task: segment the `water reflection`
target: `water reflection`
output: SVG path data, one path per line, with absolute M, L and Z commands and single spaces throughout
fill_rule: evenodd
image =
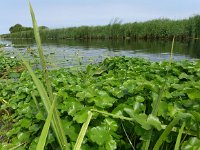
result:
M 160 41 L 155 41 L 147 40 L 149 41 L 139 40 L 134 40 L 136 41 L 128 40 L 124 41 L 120 40 L 114 40 L 116 41 L 110 40 L 48 40 L 46 41 L 42 41 L 45 50 L 47 54 L 55 54 L 54 56 L 57 60 L 69 58 L 70 55 L 74 55 L 79 54 L 83 60 L 86 58 L 93 58 L 98 60 L 101 56 L 101 59 L 108 56 L 118 56 L 120 55 L 132 57 L 143 57 L 149 59 L 153 61 L 157 61 L 169 59 L 170 55 L 171 45 L 171 41 L 164 40 Z M 176 60 L 189 59 L 195 59 L 200 58 L 200 40 L 192 40 L 190 41 L 185 41 L 183 42 L 179 41 L 175 41 L 173 58 Z M 14 39 L 9 41 L 8 40 L 0 41 L 0 42 L 13 44 L 15 49 L 23 49 L 29 47 L 37 48 L 33 40 L 20 40 Z

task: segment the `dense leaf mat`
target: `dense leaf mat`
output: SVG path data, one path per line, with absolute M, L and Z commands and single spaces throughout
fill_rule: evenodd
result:
M 106 58 L 102 63 L 95 65 L 89 65 L 83 70 L 76 70 L 62 69 L 50 71 L 50 76 L 54 93 L 57 93 L 57 104 L 56 108 L 59 110 L 67 139 L 72 149 L 81 129 L 82 124 L 86 121 L 89 109 L 93 111 L 93 116 L 86 134 L 82 147 L 83 150 L 92 149 L 105 149 L 109 150 L 116 149 L 131 149 L 130 140 L 134 149 L 141 149 L 143 141 L 147 140 L 149 131 L 152 130 L 151 143 L 149 149 L 152 149 L 158 139 L 167 126 L 177 114 L 181 116 L 179 123 L 174 127 L 161 147 L 163 149 L 173 149 L 179 132 L 178 132 L 184 122 L 186 122 L 181 141 L 181 149 L 200 147 L 199 133 L 200 113 L 200 61 L 193 62 L 185 61 L 169 63 L 170 62 L 151 62 L 147 60 L 138 58 L 118 57 Z M 35 86 L 29 73 L 25 70 L 16 77 L 9 76 L 0 80 L 0 100 L 1 107 L 0 111 L 1 115 L 0 128 L 0 140 L 3 141 L 0 145 L 0 149 L 7 149 L 15 147 L 20 150 L 27 149 L 35 149 L 46 117 L 45 110 Z M 55 149 L 59 147 L 55 137 L 50 130 L 46 144 L 46 149 Z M 41 70 L 35 70 L 38 77 L 42 79 Z M 156 114 L 152 115 L 153 106 L 157 109 Z M 34 101 L 32 95 L 36 97 L 38 105 Z M 159 103 L 155 104 L 159 98 L 160 97 Z M 5 68 L 1 67 L 1 72 Z

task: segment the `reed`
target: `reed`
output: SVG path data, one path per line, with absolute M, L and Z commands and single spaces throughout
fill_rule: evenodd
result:
M 184 122 L 181 127 L 179 131 L 179 134 L 178 134 L 175 146 L 174 150 L 179 150 L 180 149 L 181 137 L 183 133 L 184 128 L 186 124 L 185 122 Z
M 170 54 L 170 58 L 169 62 L 170 64 L 170 66 L 173 60 L 173 56 L 174 46 L 175 37 L 174 35 L 172 42 L 171 50 Z
M 138 22 L 121 24 L 121 21 L 114 21 L 108 25 L 100 26 L 85 26 L 75 27 L 56 29 L 44 29 L 40 31 L 41 37 L 43 39 L 172 39 L 175 35 L 177 39 L 198 38 L 200 35 L 200 16 L 197 15 L 189 18 L 189 19 L 178 20 L 162 19 L 157 19 L 144 22 Z M 16 33 L 2 35 L 2 37 L 7 38 L 35 38 L 32 30 L 29 31 L 24 31 Z
M 48 72 L 45 61 L 44 56 L 42 49 L 41 42 L 40 38 L 39 31 L 35 17 L 32 7 L 29 0 L 30 11 L 32 19 L 34 31 L 35 38 L 38 48 L 38 52 L 40 56 L 41 64 L 43 68 L 43 75 L 45 79 L 45 84 L 47 88 L 47 91 L 46 89 L 42 82 L 37 78 L 32 69 L 26 60 L 19 54 L 24 64 L 27 68 L 34 82 L 41 97 L 43 103 L 48 114 L 49 114 L 49 119 L 48 117 L 47 122 L 49 122 L 50 119 L 51 121 L 51 111 L 53 111 L 52 122 L 52 126 L 55 134 L 60 145 L 61 149 L 67 149 L 67 140 L 64 134 L 64 132 L 59 115 L 57 110 L 52 108 L 51 106 L 55 106 L 53 104 L 53 98 L 54 100 L 53 93 L 51 87 L 50 78 L 49 80 Z M 47 131 L 48 123 L 46 123 L 44 129 L 45 127 Z M 44 143 L 41 141 L 39 141 L 39 143 Z M 45 133 L 47 134 L 48 132 L 46 131 Z M 45 136 L 47 135 L 43 135 L 41 136 Z
M 168 135 L 171 131 L 173 127 L 177 124 L 178 124 L 178 123 L 181 118 L 179 115 L 175 117 L 174 118 L 169 124 L 159 138 L 154 146 L 153 150 L 159 150 L 161 145 L 162 145 L 162 144 L 166 139 Z
M 88 117 L 85 123 L 83 124 L 80 132 L 75 145 L 74 148 L 74 150 L 80 150 L 84 137 L 88 128 L 88 126 L 92 118 L 92 113 L 90 110 L 88 113 Z
M 38 142 L 36 150 L 43 150 L 45 146 L 46 140 L 50 126 L 52 120 L 54 109 L 55 108 L 56 98 L 55 98 L 50 109 L 48 116 L 46 119 L 42 132 L 39 139 L 39 142 Z

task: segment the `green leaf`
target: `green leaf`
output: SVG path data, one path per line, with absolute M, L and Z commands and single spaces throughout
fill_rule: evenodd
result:
M 147 130 L 143 128 L 142 128 L 140 124 L 138 124 L 134 126 L 134 131 L 140 138 L 140 140 L 147 141 L 149 138 L 151 132 L 150 131 L 152 130 Z
M 107 150 L 113 150 L 117 149 L 117 144 L 115 140 L 111 140 L 107 142 L 106 143 L 106 147 L 105 145 L 106 149 Z
M 76 101 L 72 101 L 74 100 L 70 101 L 66 101 L 65 107 L 66 105 L 65 110 L 66 111 L 67 111 L 69 115 L 74 116 L 76 113 L 84 108 L 84 104 L 83 106 L 80 102 Z
M 101 126 L 96 126 L 98 127 L 94 127 L 89 130 L 88 135 L 89 139 L 96 143 L 100 146 L 104 145 L 105 144 L 107 143 L 105 142 L 112 140 L 112 136 L 110 135 L 108 130 Z
M 14 135 L 20 132 L 21 127 L 17 127 L 13 128 L 5 134 L 8 135 L 6 136 L 11 137 L 13 135 Z
M 199 113 L 195 111 L 191 111 L 190 113 L 192 114 L 195 120 L 195 121 L 200 122 L 200 113 Z
M 90 98 L 94 97 L 93 93 L 89 92 L 91 91 L 85 90 L 76 94 L 76 97 L 79 97 L 81 99 Z
M 73 119 L 74 120 L 78 123 L 82 123 L 86 122 L 86 121 L 88 117 L 88 112 L 89 108 L 85 108 L 83 109 L 77 113 L 75 115 Z
M 28 119 L 24 119 L 20 120 L 21 127 L 28 128 L 30 125 L 31 127 L 32 120 Z
M 47 112 L 49 113 L 50 112 L 51 104 L 53 100 L 53 94 L 50 81 L 48 74 L 48 72 L 44 56 L 42 49 L 41 41 L 40 37 L 39 30 L 33 9 L 31 4 L 29 0 L 29 7 L 32 20 L 33 28 L 34 30 L 35 40 L 37 44 L 38 50 L 40 57 L 41 64 L 43 69 L 43 74 L 45 79 L 47 90 L 47 92 L 40 80 L 37 78 L 32 69 L 26 60 L 18 53 L 24 64 L 28 70 L 37 88 L 42 100 Z M 63 149 L 67 147 L 67 142 L 61 122 L 60 118 L 57 111 L 54 111 L 53 119 L 52 124 L 54 131 L 57 137 L 57 139 L 61 148 Z M 48 95 L 47 93 L 48 90 Z
M 95 105 L 102 108 L 106 108 L 111 107 L 116 100 L 116 99 L 108 95 L 107 92 L 103 91 L 99 91 L 98 94 L 100 95 L 94 98 L 91 99 L 95 102 Z
M 118 98 L 122 98 L 124 96 L 124 92 L 119 88 L 114 88 L 110 86 L 106 88 L 108 89 L 107 90 L 111 93 Z
M 129 93 L 134 93 L 135 89 L 137 88 L 136 83 L 136 81 L 134 80 L 127 80 L 127 81 L 123 83 L 124 88 L 127 89 Z
M 145 99 L 143 99 L 145 98 L 139 95 L 137 96 L 136 96 L 135 100 L 138 102 L 144 102 Z
M 179 79 L 188 79 L 188 75 L 186 73 L 182 73 L 179 75 Z
M 145 114 L 141 114 L 137 115 L 134 117 L 135 121 L 141 125 L 141 127 L 145 129 L 146 130 L 150 130 L 151 129 L 151 125 L 147 122 L 147 115 Z
M 190 90 L 187 94 L 188 96 L 191 100 L 200 99 L 200 90 L 196 89 L 194 89 Z
M 167 116 L 168 108 L 168 103 L 164 102 L 165 101 L 160 101 L 160 103 L 158 109 L 158 114 L 156 115 L 166 117 Z
M 153 150 L 159 150 L 159 149 L 162 144 L 167 138 L 168 135 L 171 131 L 174 126 L 179 122 L 180 118 L 180 116 L 176 116 L 165 129 L 164 131 L 159 138 L 154 146 Z
M 130 107 L 132 106 L 126 106 L 124 109 L 124 111 L 130 115 L 130 116 L 134 117 L 136 115 L 145 111 L 145 107 L 144 107 L 143 103 L 135 102 L 134 101 L 132 105 L 134 106 Z
M 44 114 L 40 111 L 36 114 L 36 119 L 41 120 L 45 120 Z
M 139 114 L 135 113 L 134 110 L 126 107 L 125 109 L 124 107 L 124 111 L 128 114 L 129 114 L 132 119 L 133 117 L 133 120 L 140 124 L 142 127 L 143 128 L 147 130 L 150 130 L 151 128 L 151 123 L 150 125 L 147 121 L 147 117 L 148 118 L 146 114 L 143 113 Z
M 29 140 L 30 134 L 31 133 L 25 132 L 26 133 L 21 132 L 19 133 L 18 133 L 17 137 L 20 142 L 24 142 Z
M 103 123 L 101 124 L 105 125 L 108 130 L 113 131 L 117 131 L 118 127 L 118 126 L 117 122 L 113 119 L 109 118 L 105 118 Z
M 185 126 L 185 121 L 182 125 L 180 131 L 179 129 L 179 134 L 178 134 L 175 146 L 174 150 L 179 150 L 180 145 L 181 141 L 181 137 Z
M 88 111 L 88 117 L 86 121 L 82 126 L 81 130 L 77 139 L 76 143 L 74 147 L 74 150 L 80 150 L 81 146 L 82 143 L 87 130 L 89 124 L 92 117 L 92 112 Z
M 73 125 L 73 121 L 62 120 L 62 124 L 64 128 L 65 126 L 64 131 L 65 135 L 69 136 L 70 140 L 72 141 L 76 141 L 76 140 L 78 136 L 77 129 L 79 129 L 79 125 L 78 128 L 74 123 Z
M 38 142 L 36 150 L 43 150 L 45 145 L 46 140 L 48 133 L 50 125 L 52 119 L 55 106 L 56 99 L 55 98 L 50 109 L 50 111 L 46 120 L 41 134 Z
M 157 129 L 159 132 L 162 128 L 161 125 L 161 122 L 160 122 L 158 117 L 156 117 L 151 114 L 150 114 L 147 119 L 147 123 L 150 125 L 151 125 Z
M 196 137 L 191 137 L 189 140 L 184 142 L 181 148 L 181 150 L 199 150 L 200 144 L 200 139 L 199 139 Z
M 31 112 L 31 107 L 29 106 L 25 107 L 19 111 L 21 112 L 19 113 L 28 114 Z
M 19 78 L 20 77 L 20 73 L 12 72 L 10 73 L 9 74 L 9 78 Z

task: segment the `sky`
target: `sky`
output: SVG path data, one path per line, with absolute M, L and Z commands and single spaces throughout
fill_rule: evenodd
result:
M 200 0 L 30 0 L 34 9 L 37 21 L 39 26 L 47 26 L 50 28 L 61 28 L 66 27 L 88 25 L 88 26 L 103 25 L 109 24 L 110 21 L 114 18 L 119 18 L 123 23 L 139 21 L 145 21 L 153 19 L 165 18 L 176 19 L 183 19 L 200 13 Z M 29 12 L 29 8 L 27 0 L 1 0 L 0 11 L 0 34 L 9 33 L 9 28 L 14 25 L 18 23 L 24 26 L 32 26 L 30 13 Z

